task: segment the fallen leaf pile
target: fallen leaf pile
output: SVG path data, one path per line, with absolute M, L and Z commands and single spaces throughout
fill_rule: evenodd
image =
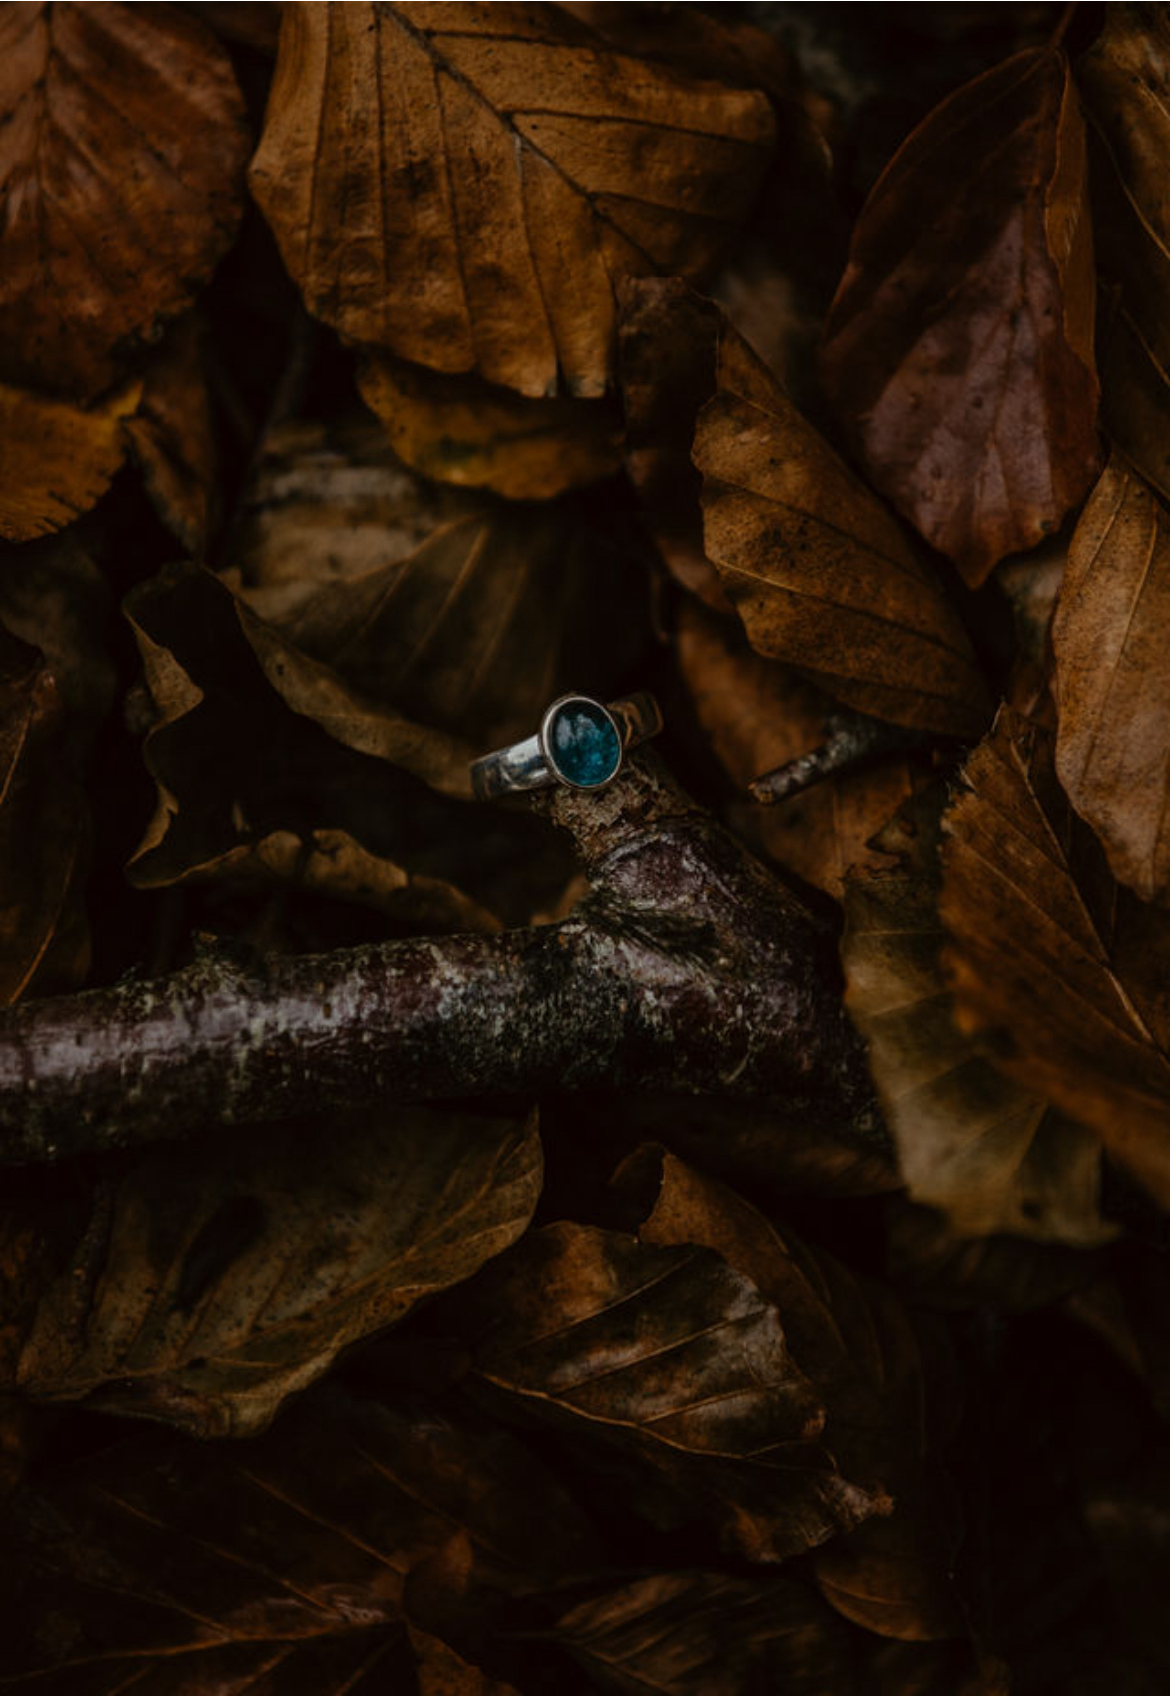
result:
M 0 1203 L 0 1689 L 13 1692 L 830 1693 L 1165 1691 L 1170 1530 L 1170 6 L 897 7 L 330 3 L 130 5 L 0 7 L 0 1003 L 161 976 L 227 949 L 255 962 L 401 939 L 495 934 L 562 918 L 587 889 L 571 850 L 537 809 L 473 801 L 468 763 L 533 731 L 558 694 L 658 693 L 666 764 L 816 917 L 882 1118 L 870 1135 L 775 1101 L 593 1090 L 336 1109 L 8 1171 Z

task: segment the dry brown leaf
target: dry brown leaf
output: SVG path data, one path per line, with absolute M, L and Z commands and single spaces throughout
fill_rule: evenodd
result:
M 231 555 L 239 565 L 227 578 L 238 594 L 309 667 L 314 661 L 357 695 L 475 754 L 532 733 L 551 699 L 571 688 L 606 696 L 622 683 L 637 648 L 644 618 L 630 555 L 610 537 L 588 497 L 532 507 L 435 486 L 403 471 L 390 454 L 376 425 L 354 430 L 279 433 L 252 492 Z M 417 765 L 410 769 L 453 793 L 468 794 L 467 762 L 453 754 L 449 766 L 434 776 Z M 262 653 L 270 681 L 291 702 L 292 670 L 279 679 Z M 347 734 L 351 747 L 369 747 Z
M 528 1223 L 541 1186 L 541 1151 L 534 1121 L 420 1107 L 261 1130 L 243 1140 L 233 1133 L 139 1157 L 124 1171 L 81 1189 L 69 1175 L 16 1192 L 8 1203 L 5 1310 L 22 1317 L 9 1342 L 3 1378 L 12 1389 L 35 1400 L 78 1401 L 111 1412 L 148 1415 L 204 1437 L 248 1434 L 266 1427 L 285 1398 L 324 1375 L 341 1349 L 401 1318 L 421 1299 L 465 1279 L 516 1239 Z M 52 1256 L 59 1271 L 42 1283 L 26 1275 Z
M 775 1306 L 789 1350 L 818 1393 L 827 1411 L 824 1439 L 841 1469 L 876 1496 L 891 1494 L 893 1515 L 875 1517 L 817 1550 L 814 1572 L 827 1600 L 852 1621 L 880 1634 L 914 1640 L 946 1637 L 958 1630 L 959 1618 L 949 1570 L 955 1536 L 944 1482 L 925 1470 L 928 1368 L 907 1315 L 889 1293 L 865 1284 L 832 1257 L 783 1232 L 735 1191 L 705 1176 L 658 1147 L 644 1145 L 614 1175 L 617 1188 L 645 1200 L 646 1212 L 637 1233 L 643 1243 L 672 1246 L 700 1245 L 717 1252 Z
M 455 1649 L 443 1659 L 432 1635 L 418 1633 L 411 1619 L 408 1584 L 414 1572 L 458 1532 L 506 1591 L 520 1593 L 598 1561 L 598 1542 L 582 1512 L 533 1453 L 509 1435 L 436 1405 L 381 1404 L 320 1386 L 302 1396 L 262 1438 L 214 1445 L 141 1430 L 87 1458 L 85 1468 L 53 1470 L 14 1497 L 6 1528 L 11 1616 L 0 1649 L 0 1679 L 29 1691 L 64 1685 L 86 1692 L 140 1686 L 158 1694 L 256 1690 L 275 1694 L 444 1691 L 507 1692 L 506 1685 L 425 1685 L 437 1662 L 447 1676 L 469 1667 Z
M 756 654 L 726 621 L 719 620 L 691 600 L 677 608 L 675 651 L 699 724 L 719 762 L 742 791 L 755 778 L 819 746 L 836 704 L 790 669 Z M 736 831 L 804 879 L 840 901 L 848 868 L 866 856 L 868 841 L 924 778 L 907 755 L 893 755 L 844 773 L 832 775 L 806 791 L 776 805 L 758 806 L 745 801 L 733 811 Z
M 1110 439 L 1160 494 L 1170 502 L 1170 444 L 1166 422 L 1170 414 L 1170 372 L 1156 357 L 1130 314 L 1122 307 L 1117 310 L 1103 333 L 1101 358 L 1103 423 Z
M 610 476 L 620 468 L 620 417 L 608 402 L 557 398 L 530 399 L 471 376 L 449 375 L 385 358 L 371 357 L 364 362 L 357 377 L 363 398 L 384 424 L 389 442 L 399 458 L 423 476 L 464 487 L 489 489 L 514 500 L 542 500 Z
M 985 723 L 990 702 L 962 622 L 928 568 L 917 559 L 897 522 L 790 403 L 777 382 L 736 335 L 726 333 L 719 348 L 718 393 L 700 412 L 693 457 L 703 476 L 705 552 L 718 569 L 756 651 L 797 668 L 838 699 L 876 717 L 948 734 L 972 735 Z
M 0 199 L 4 209 L 6 263 L 0 287 L 0 379 L 88 398 L 116 379 L 118 357 L 184 308 L 225 249 L 240 217 L 248 138 L 244 106 L 227 54 L 205 27 L 181 7 L 68 4 L 9 5 L 0 18 Z
M 412 760 L 458 791 L 464 786 L 470 749 L 440 731 L 428 731 L 358 695 L 327 669 L 291 646 L 207 571 L 179 570 L 139 586 L 126 607 L 140 647 L 156 716 L 143 750 L 159 790 L 156 812 L 128 868 L 133 882 L 148 887 L 206 878 L 259 878 L 300 883 L 449 929 L 490 929 L 496 922 L 450 873 L 465 870 L 468 807 L 446 800 L 389 760 Z
M 855 229 L 851 257 L 826 326 L 825 381 L 872 483 L 976 586 L 1002 557 L 1032 546 L 1055 529 L 1084 494 L 1099 464 L 1095 424 L 1097 388 L 1093 357 L 1094 271 L 1087 199 L 1084 125 L 1064 53 L 1051 46 L 1018 54 L 965 85 L 936 108 L 901 147 L 872 193 Z
M 25 542 L 57 531 L 93 507 L 106 491 L 127 454 L 122 423 L 139 405 L 142 384 L 136 380 L 87 408 L 0 383 L 0 537 L 13 542 Z
M 1081 516 L 1069 548 L 1067 569 L 1052 629 L 1058 709 L 1056 769 L 1069 800 L 1102 841 L 1114 875 L 1146 901 L 1164 900 L 1170 887 L 1170 659 L 1165 638 L 1170 611 L 1170 517 L 1149 487 L 1115 454 Z
M 262 142 L 250 169 L 250 184 L 310 309 L 349 340 L 446 372 L 472 372 L 529 396 L 604 394 L 611 375 L 614 278 L 629 272 L 701 270 L 749 208 L 772 144 L 773 120 L 764 95 L 701 80 L 615 52 L 560 9 L 545 5 L 288 5 Z
M 709 1250 L 651 1247 L 626 1234 L 563 1222 L 531 1234 L 451 1302 L 450 1313 L 473 1344 L 477 1376 L 535 1419 L 541 1419 L 610 1454 L 609 1469 L 636 1458 L 624 1488 L 667 1526 L 698 1517 L 714 1527 L 726 1548 L 753 1561 L 773 1562 L 805 1550 L 884 1507 L 884 1500 L 845 1480 L 818 1444 L 825 1410 L 789 1352 L 778 1316 L 751 1281 Z
M 778 1691 L 794 1694 L 851 1690 L 856 1677 L 846 1636 L 814 1592 L 798 1579 L 749 1580 L 718 1573 L 686 1571 L 646 1575 L 576 1603 L 557 1623 L 552 1634 L 569 1649 L 596 1683 L 617 1692 L 697 1694 Z
M 841 954 L 846 977 L 845 1004 L 868 1043 L 870 1065 L 911 1196 L 944 1211 L 954 1234 L 975 1236 L 1009 1232 L 1083 1247 L 1105 1242 L 1113 1234 L 1100 1215 L 1100 1144 L 1091 1132 L 1048 1107 L 1044 1100 L 1001 1074 L 957 1024 L 940 957 L 946 936 L 939 915 L 939 830 L 945 795 L 939 786 L 915 799 L 877 840 L 897 861 L 857 867 L 847 882 Z
M 205 367 L 210 356 L 198 317 L 189 315 L 178 323 L 144 365 L 142 398 L 134 415 L 126 420 L 125 430 L 148 494 L 161 519 L 189 554 L 200 560 L 205 556 L 220 513 L 219 468 L 211 399 Z
M 1095 844 L 1083 844 L 1052 767 L 1051 737 L 1004 708 L 963 771 L 963 790 L 945 818 L 941 918 L 950 941 L 944 958 L 962 1028 L 986 1034 L 998 1066 L 1095 1130 L 1107 1148 L 1165 1205 L 1170 1199 L 1170 1062 L 1155 1038 L 1137 982 L 1119 977 L 1111 950 L 1119 895 L 1103 868 L 1094 864 Z M 1164 984 L 1170 937 L 1164 910 L 1145 908 L 1142 927 L 1159 981 Z

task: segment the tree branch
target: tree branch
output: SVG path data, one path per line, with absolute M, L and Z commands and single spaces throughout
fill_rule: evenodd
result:
M 792 894 L 677 788 L 654 755 L 644 750 L 608 790 L 594 797 L 559 789 L 535 800 L 577 843 L 594 889 L 563 923 L 496 934 L 416 940 L 245 964 L 225 952 L 208 952 L 180 973 L 23 1005 L 0 1016 L 0 1161 L 15 1163 L 176 1136 L 219 1121 L 246 1122 L 390 1100 L 612 1086 L 783 1099 L 789 1111 L 807 1109 L 870 1141 L 883 1138 L 859 1041 L 842 1009 L 833 939 Z

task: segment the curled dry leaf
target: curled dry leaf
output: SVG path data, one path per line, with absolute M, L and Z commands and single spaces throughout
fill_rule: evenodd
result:
M 0 538 L 18 543 L 45 536 L 69 524 L 96 504 L 112 482 L 126 455 L 123 422 L 139 404 L 142 384 L 133 381 L 89 408 L 0 384 Z
M 870 479 L 935 547 L 951 557 L 969 584 L 979 585 L 1000 558 L 1032 546 L 1056 528 L 1084 494 L 1097 468 L 1093 252 L 1087 200 L 1084 126 L 1065 54 L 1052 47 L 1022 52 L 970 82 L 942 103 L 907 140 L 876 185 L 856 226 L 850 259 L 826 326 L 824 379 Z
M 694 460 L 702 474 L 705 545 L 758 653 L 794 666 L 839 700 L 877 717 L 946 734 L 972 735 L 985 723 L 990 702 L 962 622 L 929 569 L 917 558 L 895 519 L 792 405 L 775 379 L 737 336 L 726 333 L 719 347 L 717 393 L 699 414 Z
M 240 216 L 248 141 L 244 104 L 225 51 L 205 27 L 181 7 L 37 3 L 8 7 L 0 21 L 0 199 L 4 212 L 6 264 L 0 286 L 0 379 L 86 398 L 106 388 L 118 375 L 117 356 L 151 336 L 160 322 L 182 311 L 228 245 Z
M 910 1639 L 943 1638 L 959 1630 L 959 1614 L 949 1575 L 956 1530 L 950 1524 L 947 1486 L 926 1463 L 927 1366 L 907 1315 L 890 1294 L 862 1282 L 825 1252 L 816 1252 L 776 1226 L 738 1194 L 654 1146 L 644 1146 L 620 1168 L 614 1182 L 649 1204 L 638 1234 L 642 1243 L 673 1246 L 700 1245 L 717 1252 L 776 1308 L 788 1348 L 813 1385 L 827 1412 L 824 1439 L 842 1470 L 878 1498 L 891 1493 L 893 1514 L 878 1516 L 822 1546 L 815 1554 L 815 1574 L 827 1600 L 846 1617 L 879 1634 Z
M 278 440 L 250 498 L 232 554 L 239 567 L 228 577 L 242 599 L 306 660 L 326 666 L 347 688 L 461 744 L 461 754 L 440 770 L 409 769 L 449 792 L 468 794 L 465 750 L 476 753 L 533 732 L 550 700 L 573 687 L 604 696 L 620 686 L 640 639 L 643 621 L 631 559 L 586 501 L 523 506 L 437 487 L 407 473 L 391 457 L 376 426 Z M 271 683 L 287 696 L 292 676 L 287 659 L 282 677 L 265 661 Z
M 957 1023 L 940 956 L 946 937 L 938 911 L 942 877 L 939 862 L 940 824 L 946 793 L 938 785 L 914 799 L 877 841 L 897 857 L 893 864 L 859 866 L 847 881 L 841 954 L 846 977 L 846 1005 L 868 1043 L 871 1068 L 911 1196 L 945 1211 L 953 1233 L 974 1236 L 1008 1232 L 1085 1247 L 1112 1236 L 1100 1213 L 1100 1146 L 1091 1132 L 1050 1108 L 1042 1098 L 1000 1073 Z
M 128 867 L 131 880 L 144 888 L 209 877 L 286 879 L 401 914 L 427 919 L 439 928 L 491 925 L 490 917 L 452 879 L 454 850 L 446 835 L 464 812 L 389 761 L 411 762 L 460 793 L 470 750 L 440 731 L 429 732 L 351 690 L 337 676 L 288 644 L 206 571 L 178 570 L 139 586 L 126 605 L 143 657 L 156 717 L 143 751 L 158 788 L 157 809 Z
M 390 444 L 401 460 L 424 476 L 460 486 L 489 489 L 515 500 L 542 500 L 602 479 L 620 469 L 620 417 L 610 403 L 557 397 L 530 399 L 472 376 L 443 374 L 383 357 L 365 360 L 357 377 L 363 398 L 384 424 Z
M 1100 862 L 1095 843 L 1084 844 L 1053 771 L 1051 737 L 1005 708 L 963 771 L 963 789 L 944 819 L 943 888 L 939 912 L 950 942 L 944 957 L 962 1029 L 986 1034 L 999 1067 L 1096 1131 L 1107 1149 L 1164 1204 L 1170 1199 L 1170 1071 L 1156 1010 L 1147 1003 L 1145 984 L 1164 984 L 1170 949 L 1170 925 L 1163 910 L 1147 908 L 1129 918 L 1142 932 L 1146 970 L 1138 978 L 1122 972 L 1114 937 L 1124 938 L 1125 904 Z
M 817 1394 L 790 1354 L 777 1314 L 750 1280 L 708 1249 L 652 1247 L 626 1234 L 562 1222 L 530 1234 L 450 1304 L 462 1333 L 474 1341 L 476 1374 L 523 1412 L 618 1456 L 606 1468 L 637 1459 L 624 1488 L 667 1526 L 698 1517 L 715 1529 L 723 1546 L 750 1560 L 773 1562 L 807 1549 L 881 1508 L 883 1500 L 847 1482 L 817 1443 L 825 1418 Z
M 677 659 L 701 727 L 720 762 L 737 787 L 745 791 L 754 778 L 823 744 L 836 704 L 790 669 L 755 653 L 731 626 L 689 600 L 678 608 L 675 641 Z M 865 857 L 868 841 L 922 780 L 916 764 L 905 754 L 895 754 L 825 779 L 801 794 L 771 807 L 754 806 L 745 800 L 735 814 L 735 829 L 801 878 L 840 900 L 849 867 Z
M 340 1349 L 401 1318 L 422 1298 L 466 1278 L 516 1239 L 527 1225 L 541 1188 L 541 1153 L 534 1122 L 419 1106 L 381 1117 L 336 1117 L 327 1128 L 282 1126 L 248 1136 L 225 1135 L 160 1156 L 154 1153 L 89 1185 L 69 1177 L 47 1185 L 42 1174 L 9 1202 L 4 1308 L 16 1318 L 5 1341 L 4 1381 L 27 1398 L 79 1402 L 116 1413 L 147 1415 L 203 1437 L 238 1436 L 265 1428 L 285 1398 L 326 1373 Z
M 606 1690 L 640 1694 L 649 1692 L 686 1694 L 763 1692 L 820 1693 L 851 1690 L 856 1676 L 842 1627 L 807 1585 L 796 1579 L 745 1580 L 716 1572 L 652 1573 L 576 1604 L 558 1621 L 553 1634 Z
M 508 1691 L 498 1684 L 425 1685 L 423 1668 L 440 1661 L 436 1640 L 411 1622 L 405 1582 L 458 1531 L 479 1561 L 521 1593 L 538 1563 L 547 1578 L 596 1559 L 595 1540 L 583 1514 L 532 1453 L 505 1434 L 432 1407 L 388 1406 L 319 1387 L 296 1402 L 268 1435 L 227 1445 L 195 1445 L 170 1435 L 139 1433 L 15 1495 L 6 1529 L 14 1607 L 0 1650 L 0 1677 L 26 1691 L 103 1691 L 134 1684 L 162 1694 L 254 1689 L 277 1693 Z M 468 1667 L 451 1647 L 443 1673 Z
M 124 426 L 131 450 L 141 471 L 146 490 L 161 519 L 190 555 L 200 560 L 205 556 L 218 519 L 220 499 L 218 485 L 219 466 L 210 390 L 205 367 L 210 356 L 198 317 L 189 315 L 178 323 L 144 365 L 141 402 Z
M 706 265 L 750 206 L 771 148 L 774 122 L 763 94 L 709 82 L 611 50 L 564 11 L 550 5 L 288 5 L 262 142 L 250 169 L 250 184 L 309 307 L 349 340 L 446 372 L 472 372 L 529 396 L 602 395 L 611 377 L 615 277 L 660 269 L 693 273 Z
M 1170 612 L 1170 516 L 1142 479 L 1115 454 L 1081 516 L 1069 548 L 1067 568 L 1053 624 L 1054 686 L 1059 705 L 1055 768 L 1071 803 L 1102 840 L 1114 875 L 1146 901 L 1164 900 L 1170 887 L 1170 663 L 1165 636 Z

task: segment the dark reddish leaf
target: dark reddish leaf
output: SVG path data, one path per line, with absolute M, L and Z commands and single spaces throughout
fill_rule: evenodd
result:
M 1093 357 L 1094 273 L 1086 191 L 1084 128 L 1066 57 L 1052 47 L 1021 53 L 966 85 L 939 106 L 905 143 L 878 182 L 856 226 L 850 260 L 826 327 L 824 378 L 869 477 L 932 545 L 951 557 L 969 583 L 980 584 L 1001 557 L 1032 546 L 1057 527 L 1085 492 L 1098 465 L 1095 423 L 1097 388 Z

